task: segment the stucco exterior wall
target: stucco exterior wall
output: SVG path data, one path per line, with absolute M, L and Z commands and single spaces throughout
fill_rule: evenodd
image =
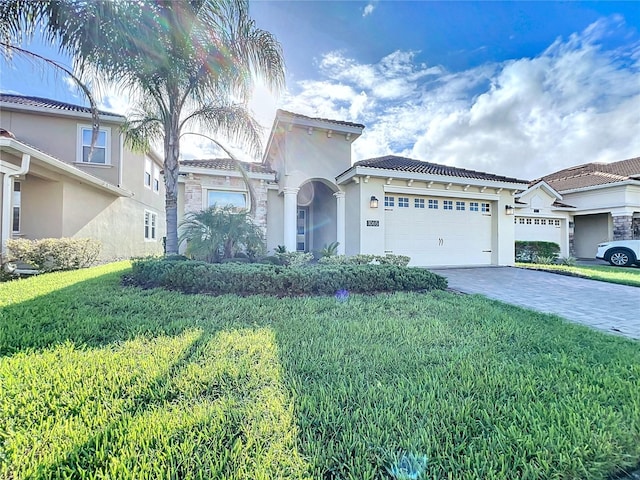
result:
M 360 185 L 351 182 L 341 187 L 345 194 L 345 254 L 351 256 L 360 253 L 361 237 L 361 229 L 360 227 L 362 215 L 361 206 L 361 196 Z
M 267 242 L 266 248 L 269 253 L 273 253 L 277 246 L 284 244 L 284 225 L 283 221 L 284 215 L 284 203 L 282 195 L 279 194 L 277 189 L 268 189 L 267 194 L 267 206 L 269 213 L 267 217 L 267 234 L 266 238 Z

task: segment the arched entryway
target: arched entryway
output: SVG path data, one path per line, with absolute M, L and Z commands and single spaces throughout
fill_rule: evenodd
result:
M 297 194 L 296 231 L 296 251 L 316 252 L 333 242 L 337 241 L 337 205 L 335 193 L 338 191 L 336 187 L 321 179 L 314 179 L 301 184 Z

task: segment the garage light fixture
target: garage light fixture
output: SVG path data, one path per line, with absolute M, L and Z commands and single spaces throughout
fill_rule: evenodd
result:
M 506 215 L 513 215 L 514 213 L 514 207 L 510 205 L 506 205 L 505 207 L 505 211 Z
M 378 208 L 378 200 L 375 196 L 371 196 L 370 201 L 370 208 Z

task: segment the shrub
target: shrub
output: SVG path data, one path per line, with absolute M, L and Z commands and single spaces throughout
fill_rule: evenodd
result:
M 203 262 L 171 262 L 155 259 L 134 260 L 131 274 L 127 278 L 128 284 L 149 288 L 159 287 L 189 293 L 254 295 L 258 294 L 280 296 L 315 295 L 333 295 L 341 291 L 353 293 L 369 293 L 399 291 L 421 291 L 439 289 L 445 289 L 448 285 L 446 279 L 425 269 L 409 268 L 392 265 L 325 265 L 298 267 L 288 267 L 260 264 L 210 264 Z
M 555 262 L 556 258 L 552 256 L 547 256 L 536 255 L 533 259 L 533 263 L 546 265 L 555 264 Z
M 551 263 L 559 256 L 560 248 L 558 244 L 553 242 L 535 241 L 515 241 L 515 258 L 517 262 L 523 262 L 527 263 L 534 262 L 536 258 L 546 257 L 546 258 L 550 257 L 554 260 Z
M 564 257 L 560 259 L 560 263 L 563 265 L 568 266 L 575 266 L 577 262 L 577 260 L 576 258 L 572 256 L 567 256 L 569 257 Z
M 324 246 L 320 253 L 321 258 L 336 256 L 337 255 L 337 251 L 339 244 L 340 243 L 336 241 Z
M 296 267 L 307 265 L 313 260 L 313 253 L 297 252 L 276 252 L 275 256 L 279 259 L 281 265 L 285 266 Z
M 31 265 L 38 270 L 45 272 L 79 269 L 90 266 L 96 261 L 101 249 L 101 244 L 98 240 L 87 238 L 49 238 L 39 240 L 13 239 L 7 240 L 7 246 L 14 259 Z
M 410 261 L 410 257 L 401 255 L 396 255 L 388 254 L 383 256 L 364 254 L 360 254 L 352 256 L 340 255 L 319 258 L 318 262 L 319 264 L 330 265 L 341 265 L 345 264 L 354 265 L 380 264 L 381 265 L 393 265 L 406 267 Z

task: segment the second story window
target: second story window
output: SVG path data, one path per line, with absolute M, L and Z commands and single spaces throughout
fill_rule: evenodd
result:
M 92 150 L 91 148 L 93 132 L 91 126 L 79 126 L 79 144 L 77 162 L 84 163 L 102 165 L 107 165 L 111 164 L 109 142 L 110 144 L 110 129 L 102 128 L 99 131 Z
M 152 164 L 151 160 L 147 158 L 145 161 L 144 182 L 144 186 L 148 188 L 151 188 L 152 182 Z
M 152 188 L 155 193 L 159 193 L 160 187 L 160 170 L 157 165 L 154 167 L 153 184 Z

